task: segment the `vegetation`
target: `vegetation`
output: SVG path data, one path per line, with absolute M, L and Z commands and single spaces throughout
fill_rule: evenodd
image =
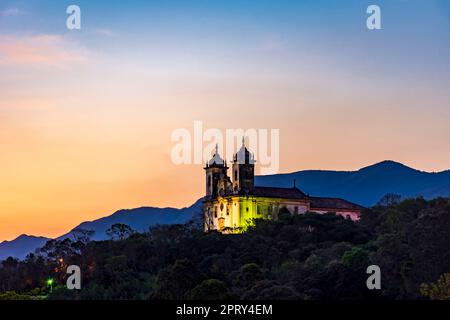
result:
M 422 294 L 434 300 L 450 300 L 450 273 L 448 273 L 441 276 L 436 283 L 428 284 L 422 284 L 421 289 Z
M 88 232 L 78 231 L 82 236 L 60 241 L 49 241 L 40 254 L 30 255 L 23 262 L 10 258 L 2 262 L 0 269 L 0 299 L 48 298 L 53 299 L 305 299 L 449 299 L 450 245 L 450 199 L 440 198 L 430 201 L 419 198 L 377 206 L 365 211 L 360 222 L 356 223 L 333 214 L 308 214 L 296 216 L 281 212 L 277 221 L 259 220 L 244 234 L 224 235 L 214 232 L 206 234 L 195 223 L 155 227 L 144 234 L 136 233 L 125 226 L 117 226 L 111 229 L 111 238 L 116 240 L 86 242 Z M 66 267 L 73 264 L 80 265 L 82 272 L 82 289 L 73 291 L 65 289 Z M 367 266 L 375 264 L 381 267 L 381 290 L 367 290 Z M 50 278 L 54 280 L 51 293 L 46 281 Z

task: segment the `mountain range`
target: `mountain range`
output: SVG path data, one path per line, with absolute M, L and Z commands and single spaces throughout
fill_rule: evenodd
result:
M 23 259 L 28 253 L 33 252 L 37 249 L 41 247 L 50 239 L 45 237 L 39 237 L 23 234 L 13 240 L 9 241 L 4 241 L 0 243 L 0 260 L 3 260 L 11 256 L 16 258 Z
M 202 202 L 199 200 L 189 207 L 179 209 L 175 208 L 140 207 L 141 208 L 119 210 L 111 215 L 92 221 L 84 222 L 74 228 L 69 232 L 57 238 L 58 240 L 62 240 L 66 238 L 74 239 L 74 230 L 78 229 L 91 230 L 96 231 L 91 238 L 93 240 L 107 240 L 106 230 L 114 224 L 119 223 L 126 224 L 136 231 L 143 232 L 147 231 L 150 226 L 169 224 L 181 224 L 191 220 L 196 220 L 200 219 L 202 207 Z M 0 261 L 5 259 L 10 256 L 21 259 L 25 258 L 27 254 L 34 252 L 45 244 L 50 238 L 22 235 L 11 241 L 5 241 L 0 243 Z
M 280 174 L 255 177 L 255 184 L 259 186 L 284 187 L 292 187 L 294 183 L 304 192 L 313 196 L 322 196 L 342 198 L 367 207 L 375 205 L 384 194 L 394 193 L 406 198 L 421 196 L 428 199 L 440 196 L 450 197 L 450 170 L 436 173 L 423 172 L 393 161 L 384 161 L 374 165 L 366 167 L 356 171 L 305 170 L 287 174 Z M 155 225 L 183 223 L 193 219 L 200 220 L 202 204 L 200 199 L 190 206 L 183 209 L 169 208 L 144 207 L 133 209 L 120 210 L 111 215 L 92 221 L 82 223 L 57 239 L 72 238 L 74 229 L 81 228 L 87 230 L 95 230 L 92 240 L 102 240 L 107 239 L 106 230 L 115 223 L 124 223 L 138 231 L 146 231 L 151 226 Z M 49 238 L 22 235 L 13 240 L 0 243 L 0 261 L 10 256 L 22 259 L 29 253 L 42 246 Z
M 379 201 L 381 197 L 388 193 L 394 193 L 402 196 L 402 198 L 408 198 L 422 196 L 427 199 L 431 199 L 441 196 L 450 196 L 450 170 L 436 173 L 431 173 L 417 170 L 393 161 L 385 161 L 366 167 L 356 171 L 342 171 L 308 170 L 285 174 L 280 174 L 255 177 L 255 184 L 261 186 L 284 187 L 292 187 L 295 179 L 297 185 L 303 192 L 315 196 L 326 196 L 342 198 L 361 205 L 367 207 L 373 206 Z

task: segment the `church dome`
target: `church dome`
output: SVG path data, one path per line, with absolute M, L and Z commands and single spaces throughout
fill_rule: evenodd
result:
M 239 151 L 235 154 L 233 159 L 235 163 L 246 164 L 253 164 L 255 163 L 254 156 L 251 152 L 250 153 L 246 147 L 245 146 L 245 142 L 243 138 L 242 145 Z
M 208 163 L 210 166 L 213 165 L 224 165 L 224 161 L 218 153 L 215 153 L 213 157 L 208 161 Z
M 216 147 L 215 152 L 213 156 L 208 162 L 208 166 L 225 166 L 226 164 L 224 160 L 220 155 L 218 151 L 218 147 L 216 144 Z

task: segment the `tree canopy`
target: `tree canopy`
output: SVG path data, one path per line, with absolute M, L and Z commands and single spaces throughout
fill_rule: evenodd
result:
M 8 258 L 0 265 L 0 299 L 19 297 L 58 299 L 315 299 L 449 299 L 448 290 L 450 266 L 450 200 L 442 198 L 429 201 L 418 198 L 376 206 L 363 212 L 361 221 L 355 222 L 333 214 L 319 214 L 287 215 L 282 213 L 277 221 L 258 220 L 243 234 L 226 235 L 215 232 L 205 233 L 193 224 L 157 226 L 145 233 L 136 233 L 127 226 L 111 226 L 111 241 L 84 241 L 89 234 L 81 232 L 81 238 L 48 241 L 39 254 L 31 254 L 24 261 Z M 66 269 L 71 264 L 80 265 L 82 272 L 82 289 L 73 291 L 65 289 Z M 381 290 L 369 290 L 366 285 L 366 268 L 373 263 L 381 268 Z M 54 279 L 55 283 L 51 294 L 45 284 L 48 278 Z

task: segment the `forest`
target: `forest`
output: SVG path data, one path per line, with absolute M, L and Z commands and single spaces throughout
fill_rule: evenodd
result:
M 431 200 L 418 198 L 401 201 L 389 201 L 365 210 L 359 222 L 347 220 L 332 213 L 295 215 L 282 211 L 276 221 L 256 220 L 253 227 L 243 234 L 226 235 L 214 232 L 204 233 L 199 222 L 192 221 L 183 225 L 156 226 L 143 233 L 137 233 L 125 225 L 113 225 L 109 231 L 110 241 L 89 241 L 90 231 L 80 230 L 75 239 L 51 240 L 38 252 L 29 255 L 22 261 L 11 258 L 2 261 L 0 267 L 0 299 L 46 299 L 55 300 L 66 299 L 89 300 L 109 299 L 196 300 L 274 300 L 365 300 L 370 299 L 393 300 L 450 300 L 450 199 L 442 198 Z M 80 290 L 66 289 L 67 269 L 69 265 L 80 265 L 82 286 Z M 366 284 L 368 276 L 366 270 L 369 265 L 379 265 L 381 272 L 381 290 L 369 290 Z

